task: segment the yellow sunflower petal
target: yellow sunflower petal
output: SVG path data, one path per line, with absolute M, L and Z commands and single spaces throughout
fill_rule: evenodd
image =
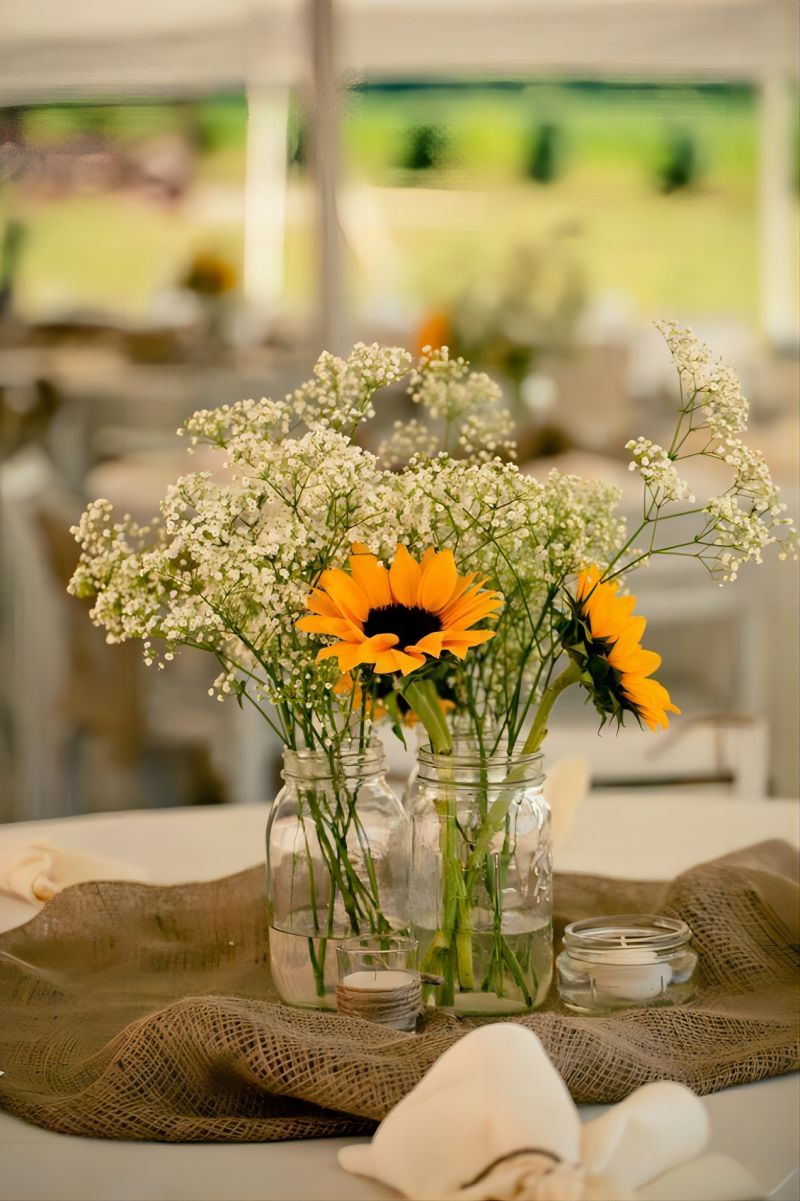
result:
M 484 581 L 475 584 L 477 573 L 470 573 L 465 576 L 459 577 L 452 593 L 447 602 L 448 607 L 453 605 L 460 598 L 473 587 L 473 583 L 476 590 L 479 589 Z
M 620 660 L 640 648 L 641 638 L 647 622 L 644 617 L 628 618 L 625 625 L 614 641 L 613 650 Z M 609 653 L 609 661 L 611 656 Z
M 339 658 L 341 668 L 341 661 L 340 656 L 344 654 L 349 649 L 354 648 L 360 644 L 340 642 L 333 645 L 324 647 L 319 650 L 316 656 L 316 662 L 320 662 L 332 658 Z M 346 670 L 342 667 L 342 671 Z
M 615 595 L 609 606 L 606 618 L 608 632 L 605 637 L 614 637 L 626 629 L 630 620 L 635 620 L 632 615 L 636 602 L 636 597 L 632 595 L 620 597 Z
M 621 598 L 611 595 L 601 597 L 590 610 L 589 623 L 594 637 L 617 641 L 624 637 L 627 643 L 640 642 L 646 626 L 646 620 L 643 616 L 631 617 L 629 606 L 625 602 L 632 599 L 635 605 L 635 598 Z
M 442 646 L 445 632 L 441 631 L 435 631 L 426 635 L 415 643 L 404 648 L 409 653 L 417 652 L 426 653 L 434 657 L 439 657 L 442 652 Z
M 450 549 L 445 549 L 423 561 L 417 595 L 417 604 L 432 613 L 438 613 L 446 607 L 457 583 L 458 574 L 453 554 Z
M 391 647 L 397 643 L 397 636 L 390 634 L 380 634 L 367 639 L 363 639 L 357 643 L 351 642 L 339 642 L 330 647 L 323 648 L 317 655 L 318 661 L 333 657 L 338 657 L 340 670 L 344 673 L 348 672 L 360 664 L 373 664 L 379 656 L 388 652 Z
M 668 712 L 679 714 L 681 710 L 672 703 L 668 691 L 658 681 L 638 675 L 623 675 L 621 682 L 622 691 L 634 706 L 642 720 L 653 730 L 659 727 L 668 728 Z
M 658 681 L 638 675 L 627 674 L 622 677 L 621 684 L 625 691 L 638 696 L 644 704 L 663 709 L 678 714 L 682 711 L 672 703 L 668 690 Z
M 324 589 L 337 607 L 343 617 L 362 625 L 369 611 L 369 602 L 363 591 L 353 579 L 345 572 L 339 569 L 333 568 L 323 572 L 320 578 L 320 587 Z
M 614 619 L 614 604 L 616 588 L 610 585 L 598 584 L 584 603 L 584 613 L 588 616 L 589 624 L 594 638 L 616 638 L 620 631 L 617 623 Z
M 576 596 L 578 600 L 584 600 L 591 592 L 600 579 L 600 571 L 595 565 L 581 572 L 579 576 L 576 592 Z
M 645 649 L 638 645 L 628 649 L 618 650 L 620 643 L 618 642 L 607 656 L 608 662 L 618 671 L 646 677 L 650 675 L 660 667 L 662 660 L 658 653 Z
M 636 598 L 630 595 L 622 597 L 617 595 L 619 585 L 617 581 L 609 583 L 597 583 L 598 570 L 593 568 L 591 573 L 582 573 L 578 587 L 578 599 L 582 600 L 582 606 L 594 637 L 615 640 L 627 629 L 631 621 L 644 621 L 643 618 L 632 618 L 632 613 L 636 603 Z M 637 635 L 637 639 L 641 637 L 641 630 Z
M 487 629 L 470 630 L 457 629 L 444 631 L 443 646 L 449 650 L 455 642 L 469 647 L 479 645 L 495 637 L 496 631 Z
M 341 614 L 338 608 L 325 592 L 315 587 L 306 599 L 306 605 L 311 611 L 320 615 L 340 618 Z
M 350 571 L 353 579 L 360 588 L 366 597 L 370 608 L 377 608 L 387 606 L 393 603 L 388 571 L 370 551 L 365 545 L 355 542 L 352 546 L 353 553 L 349 559 Z
M 380 674 L 388 674 L 400 671 L 404 676 L 409 674 L 424 664 L 426 658 L 422 654 L 415 656 L 396 649 L 391 649 L 376 657 L 375 664 L 375 671 Z
M 468 651 L 494 637 L 496 631 L 488 630 L 479 630 L 475 631 L 459 631 L 456 636 L 452 635 L 446 638 L 443 648 L 460 659 L 465 658 Z
M 348 642 L 360 639 L 362 635 L 361 630 L 351 622 L 344 618 L 310 615 L 299 618 L 295 624 L 297 628 L 305 632 L 332 636 Z
M 494 615 L 495 611 L 502 607 L 502 600 L 497 593 L 485 592 L 463 598 L 447 608 L 440 617 L 445 627 L 466 628 L 484 618 Z
M 445 609 L 441 615 L 444 619 L 445 614 L 450 614 L 462 606 L 469 604 L 478 596 L 499 598 L 501 594 L 492 590 L 483 587 L 485 581 L 476 578 L 473 583 L 466 587 L 456 587 Z
M 344 673 L 339 676 L 333 690 L 336 695 L 345 695 L 359 689 L 357 684 L 353 677 L 350 673 Z
M 361 657 L 359 662 L 374 664 L 377 658 L 398 645 L 398 637 L 391 633 L 380 633 L 364 640 L 360 645 Z
M 417 594 L 421 573 L 421 568 L 402 544 L 398 544 L 392 564 L 389 570 L 390 583 L 394 601 L 412 608 L 418 604 Z

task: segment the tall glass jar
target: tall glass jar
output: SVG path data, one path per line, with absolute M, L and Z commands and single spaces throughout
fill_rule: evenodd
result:
M 471 1015 L 498 1016 L 528 1012 L 544 1002 L 553 973 L 552 896 L 552 851 L 549 807 L 544 797 L 541 755 L 480 754 L 475 745 L 459 738 L 453 754 L 439 755 L 424 747 L 418 752 L 416 777 L 410 782 L 407 802 L 412 824 L 410 911 L 413 929 L 420 943 L 420 968 L 426 978 L 427 1003 Z
M 334 942 L 341 937 L 407 930 L 408 882 L 410 827 L 405 811 L 386 781 L 386 759 L 381 745 L 374 741 L 364 748 L 348 747 L 338 754 L 314 750 L 284 750 L 283 786 L 271 809 L 267 829 L 267 868 L 271 977 L 282 1000 L 291 1005 L 335 1010 L 336 963 Z

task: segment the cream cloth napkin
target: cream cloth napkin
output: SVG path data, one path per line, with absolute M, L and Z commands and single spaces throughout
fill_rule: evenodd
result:
M 703 1102 L 680 1083 L 660 1082 L 645 1085 L 598 1119 L 582 1124 L 569 1092 L 534 1032 L 512 1023 L 497 1023 L 472 1031 L 443 1054 L 421 1081 L 383 1120 L 370 1143 L 343 1148 L 338 1155 L 342 1169 L 374 1178 L 417 1201 L 641 1201 L 758 1201 L 764 1193 L 743 1166 L 724 1156 L 697 1158 L 708 1142 L 709 1122 Z
M 39 908 L 65 887 L 74 884 L 98 880 L 116 880 L 143 881 L 147 879 L 147 873 L 115 860 L 96 857 L 72 850 L 54 846 L 48 842 L 25 842 L 0 836 L 0 893 L 10 894 Z

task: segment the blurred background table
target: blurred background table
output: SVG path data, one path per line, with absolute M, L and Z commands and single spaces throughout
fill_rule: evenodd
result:
M 63 1136 L 40 1130 L 6 1115 L 0 1115 L 0 1200 L 7 1201 L 317 1201 L 321 1198 L 379 1201 L 394 1195 L 377 1184 L 347 1176 L 336 1165 L 336 1151 L 349 1140 L 321 1140 L 298 1143 L 235 1145 L 182 1145 L 115 1143 Z M 712 798 L 683 789 L 677 797 L 631 791 L 591 795 L 579 811 L 573 833 L 557 859 L 560 870 L 604 873 L 646 879 L 668 878 L 698 862 L 770 837 L 800 843 L 800 807 L 794 801 Z M 262 862 L 266 806 L 235 806 L 106 814 L 7 825 L 0 830 L 0 838 L 48 839 L 62 846 L 120 859 L 147 872 L 150 881 L 164 883 L 211 879 Z M 706 1098 L 712 1124 L 712 1150 L 739 1157 L 776 1201 L 794 1201 L 798 1195 L 800 1091 L 796 1074 L 724 1091 Z M 0 930 L 12 928 L 31 917 L 30 906 L 0 897 Z M 601 1112 L 601 1106 L 584 1109 L 585 1118 Z

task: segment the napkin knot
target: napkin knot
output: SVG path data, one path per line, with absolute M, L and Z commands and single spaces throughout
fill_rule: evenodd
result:
M 567 1164 L 551 1153 L 543 1149 L 531 1148 L 510 1153 L 493 1161 L 475 1178 L 451 1195 L 446 1201 L 630 1201 L 632 1194 L 616 1185 L 611 1179 L 590 1174 L 583 1166 Z

